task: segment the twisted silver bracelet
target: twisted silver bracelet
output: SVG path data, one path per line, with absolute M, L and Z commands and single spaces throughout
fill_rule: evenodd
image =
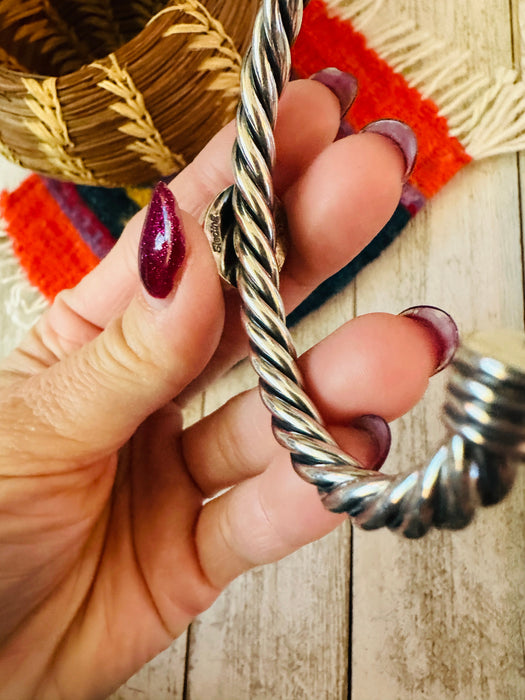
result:
M 303 0 L 263 0 L 253 31 L 252 45 L 245 58 L 241 75 L 241 101 L 237 115 L 237 138 L 233 152 L 234 186 L 219 195 L 208 210 L 204 224 L 223 277 L 238 288 L 242 301 L 243 322 L 250 342 L 251 362 L 259 377 L 262 400 L 272 415 L 273 432 L 278 442 L 290 451 L 293 467 L 300 476 L 317 487 L 325 506 L 333 512 L 346 512 L 365 530 L 386 526 L 412 539 L 422 536 L 432 527 L 458 529 L 468 525 L 477 506 L 498 503 L 512 487 L 517 465 L 525 455 L 525 371 L 525 340 L 522 334 L 502 331 L 495 334 L 478 334 L 460 348 L 453 363 L 444 414 L 452 436 L 423 468 L 395 476 L 366 471 L 355 459 L 340 449 L 322 424 L 321 416 L 305 392 L 280 295 L 272 173 L 275 157 L 274 127 L 276 121 L 278 100 L 288 80 L 291 66 L 291 47 L 300 30 Z

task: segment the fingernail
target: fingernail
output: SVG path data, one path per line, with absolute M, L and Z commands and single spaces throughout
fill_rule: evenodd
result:
M 328 67 L 310 76 L 310 79 L 321 83 L 330 89 L 336 96 L 340 102 L 341 110 L 341 118 L 345 116 L 355 99 L 358 91 L 358 86 L 357 79 L 352 75 L 333 67 Z
M 175 276 L 184 261 L 186 250 L 183 226 L 174 195 L 164 182 L 159 182 L 155 188 L 148 209 L 143 227 L 139 248 L 139 272 L 144 288 L 153 298 L 164 299 L 169 295 L 173 288 Z
M 459 332 L 456 324 L 450 315 L 441 309 L 433 306 L 415 306 L 402 311 L 399 315 L 411 318 L 419 322 L 432 331 L 437 355 L 437 366 L 433 374 L 438 373 L 450 364 L 459 345 Z
M 375 470 L 379 469 L 384 463 L 391 447 L 391 432 L 388 423 L 380 416 L 369 414 L 360 417 L 352 421 L 352 427 L 365 431 L 369 435 L 376 447 L 376 456 L 369 468 Z
M 404 180 L 408 179 L 414 168 L 417 156 L 418 148 L 417 139 L 412 129 L 406 123 L 392 119 L 384 119 L 372 122 L 363 128 L 361 132 L 377 133 L 388 138 L 396 144 L 402 152 L 405 160 L 406 167 L 404 175 Z

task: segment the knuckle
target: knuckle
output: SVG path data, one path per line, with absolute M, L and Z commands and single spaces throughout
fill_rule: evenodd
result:
M 147 381 L 154 381 L 157 376 L 166 374 L 166 370 L 162 365 L 162 353 L 155 349 L 133 325 L 126 323 L 123 317 L 114 320 L 100 337 L 100 342 L 92 344 L 93 352 L 88 354 L 88 360 L 99 378 L 104 378 L 108 381 L 123 382 L 134 384 L 141 384 Z

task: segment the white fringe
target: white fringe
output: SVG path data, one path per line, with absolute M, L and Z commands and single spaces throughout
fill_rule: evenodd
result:
M 30 171 L 25 169 L 6 159 L 2 156 L 0 156 L 0 190 L 4 190 L 13 191 L 30 175 Z
M 18 344 L 25 334 L 34 324 L 48 307 L 48 303 L 39 290 L 30 284 L 13 251 L 11 241 L 6 232 L 5 222 L 0 217 L 0 294 L 1 354 L 5 355 Z
M 384 0 L 324 0 L 331 13 L 342 19 L 351 21 L 355 29 L 365 35 L 369 45 L 395 70 L 403 75 L 409 85 L 417 89 L 423 97 L 431 99 L 438 106 L 439 114 L 447 119 L 450 134 L 458 139 L 472 158 L 479 159 L 525 149 L 525 84 L 514 71 L 507 68 L 498 68 L 492 76 L 480 71 L 473 72 L 468 67 L 469 52 L 456 49 L 421 29 L 413 21 L 387 11 Z

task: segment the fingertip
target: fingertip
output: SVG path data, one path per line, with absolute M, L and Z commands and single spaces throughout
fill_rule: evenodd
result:
M 127 357 L 129 347 L 132 367 L 137 367 L 149 387 L 144 389 L 141 410 L 148 414 L 176 396 L 204 369 L 215 351 L 222 333 L 224 318 L 224 303 L 219 279 L 209 245 L 197 221 L 190 215 L 177 209 L 178 229 L 183 234 L 185 255 L 182 263 L 174 275 L 168 269 L 171 288 L 168 294 L 157 297 L 142 283 L 122 315 L 121 323 L 123 339 L 121 352 Z M 158 238 L 154 231 L 153 246 Z M 137 264 L 143 265 L 140 256 Z
M 387 421 L 397 418 L 411 408 L 422 396 L 434 371 L 436 359 L 434 334 L 430 329 L 410 318 L 383 313 L 372 313 L 355 318 L 348 322 L 303 356 L 300 361 L 309 394 L 327 421 L 340 424 L 366 414 L 379 415 Z
M 402 185 L 406 178 L 407 167 L 407 162 L 403 153 L 399 146 L 389 137 L 379 132 L 375 132 L 370 130 L 354 134 L 346 138 L 352 138 L 366 148 L 369 167 L 373 170 L 384 168 L 389 178 L 400 194 Z
M 311 280 L 316 284 L 337 271 L 365 247 L 390 219 L 400 200 L 405 164 L 400 150 L 383 136 L 371 132 L 350 136 L 335 142 L 327 147 L 285 194 L 284 198 L 293 245 L 288 256 L 284 272 L 294 280 Z
M 185 212 L 180 212 L 186 240 L 186 254 L 180 277 L 176 282 L 175 288 L 167 300 L 166 309 L 159 316 L 159 321 L 165 326 L 164 331 L 177 345 L 180 352 L 184 352 L 185 345 L 194 346 L 195 350 L 205 347 L 210 347 L 208 360 L 219 341 L 222 332 L 224 317 L 224 302 L 220 280 L 209 243 L 200 226 L 193 216 Z
M 453 318 L 445 311 L 435 306 L 423 305 L 407 308 L 398 315 L 407 317 L 425 326 L 430 331 L 433 341 L 434 351 L 436 356 L 434 374 L 438 373 L 444 369 L 449 365 L 453 358 L 459 345 L 459 330 Z
M 277 156 L 274 172 L 274 184 L 277 193 L 281 196 L 308 167 L 323 150 L 333 142 L 339 129 L 341 105 L 336 95 L 322 83 L 312 80 L 297 80 L 289 84 L 279 103 L 279 115 L 276 126 L 275 135 Z
M 407 124 L 398 120 L 390 119 L 380 119 L 365 126 L 361 133 L 374 133 L 386 138 L 388 143 L 394 146 L 402 156 L 404 164 L 403 175 L 403 181 L 406 181 L 414 169 L 418 152 L 418 143 L 417 138 L 411 127 Z

